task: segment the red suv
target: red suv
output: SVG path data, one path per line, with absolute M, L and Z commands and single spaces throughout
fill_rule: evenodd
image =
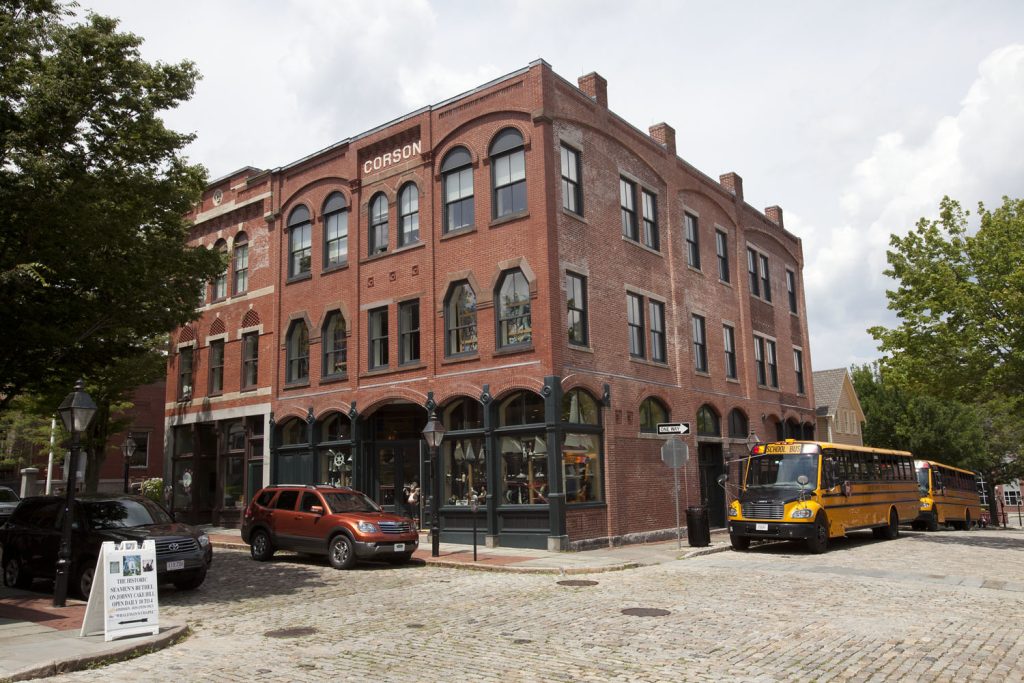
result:
M 385 512 L 369 497 L 351 488 L 328 486 L 282 486 L 267 487 L 259 491 L 246 509 L 241 530 L 242 539 L 249 544 L 252 558 L 257 561 L 268 561 L 276 550 L 288 550 L 327 556 L 331 565 L 337 569 L 348 569 L 359 559 L 381 559 L 396 564 L 408 562 L 418 545 L 419 535 L 414 522 L 410 518 Z

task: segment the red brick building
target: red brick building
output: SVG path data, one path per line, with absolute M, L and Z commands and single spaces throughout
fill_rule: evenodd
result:
M 428 466 L 435 466 L 442 539 L 470 542 L 472 494 L 484 501 L 478 520 L 487 543 L 567 549 L 674 533 L 673 473 L 661 460 L 657 422 L 688 422 L 691 428 L 683 505 L 706 501 L 713 524 L 724 524 L 725 495 L 714 479 L 744 450 L 747 438 L 811 434 L 814 416 L 800 239 L 785 230 L 780 207 L 758 211 L 744 202 L 742 179 L 732 172 L 713 180 L 678 157 L 673 128 L 659 123 L 647 135 L 609 111 L 605 79 L 591 73 L 572 85 L 541 62 L 272 170 L 245 168 L 211 183 L 194 215 L 194 243 L 222 250 L 231 258 L 226 274 L 211 285 L 196 323 L 176 332 L 167 395 L 168 465 L 176 509 L 196 519 L 236 523 L 239 509 L 261 484 L 342 481 L 365 491 L 384 506 L 421 514 L 406 493 L 415 482 L 428 491 Z M 420 434 L 432 409 L 448 430 L 438 458 L 432 462 Z

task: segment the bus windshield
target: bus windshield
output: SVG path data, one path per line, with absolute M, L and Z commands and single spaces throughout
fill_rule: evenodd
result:
M 929 469 L 919 468 L 916 471 L 920 494 L 923 496 L 929 495 Z
M 800 475 L 806 475 L 808 482 L 805 488 L 814 488 L 817 484 L 818 455 L 814 453 L 794 454 L 752 456 L 749 461 L 746 484 L 748 488 L 769 487 L 777 486 L 786 487 L 800 487 L 797 480 Z

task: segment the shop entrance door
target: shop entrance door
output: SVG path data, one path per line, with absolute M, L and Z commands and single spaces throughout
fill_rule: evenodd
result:
M 407 515 L 419 519 L 421 506 L 424 502 L 422 493 L 416 503 L 408 503 L 409 491 L 414 483 L 425 491 L 423 477 L 427 475 L 422 468 L 421 452 L 423 441 L 421 435 L 427 416 L 424 408 L 411 404 L 393 404 L 381 408 L 367 418 L 370 441 L 371 486 L 367 492 L 386 510 Z
M 701 503 L 707 508 L 710 527 L 725 527 L 725 491 L 717 482 L 718 477 L 725 472 L 724 462 L 721 444 L 717 443 L 698 443 L 698 465 L 700 480 Z

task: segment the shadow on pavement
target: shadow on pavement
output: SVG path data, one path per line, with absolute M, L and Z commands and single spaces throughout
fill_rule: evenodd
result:
M 913 540 L 917 542 L 927 542 L 948 545 L 957 545 L 981 548 L 1024 551 L 1024 539 L 990 536 L 962 532 L 954 534 L 944 534 L 940 531 L 927 533 L 907 534 L 914 536 Z
M 753 544 L 747 552 L 754 555 L 791 556 L 798 556 L 811 555 L 803 541 L 795 540 L 772 540 Z M 871 532 L 854 532 L 844 538 L 831 538 L 828 545 L 828 553 L 840 553 L 875 543 L 884 543 L 884 540 L 874 538 Z

